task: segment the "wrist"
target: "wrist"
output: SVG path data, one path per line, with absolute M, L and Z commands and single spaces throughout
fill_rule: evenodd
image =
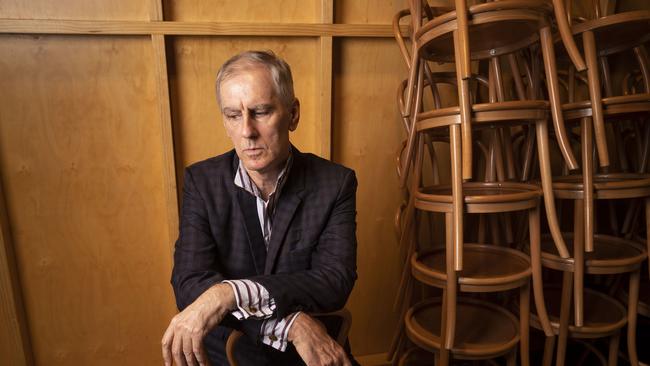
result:
M 225 313 L 230 312 L 236 309 L 236 300 L 234 292 L 232 288 L 229 284 L 225 283 L 222 283 L 215 285 L 209 290 L 211 295 L 212 301 L 217 311 Z
M 197 299 L 199 311 L 208 319 L 215 318 L 222 319 L 225 314 L 231 311 L 235 308 L 235 304 L 234 293 L 228 284 L 216 284 L 207 290 Z
M 287 334 L 287 340 L 292 343 L 295 343 L 296 339 L 299 339 L 299 335 L 302 330 L 304 323 L 303 324 L 305 314 L 301 312 L 298 312 L 293 321 L 288 333 Z

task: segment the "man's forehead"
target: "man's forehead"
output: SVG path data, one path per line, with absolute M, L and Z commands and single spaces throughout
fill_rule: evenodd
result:
M 246 62 L 232 67 L 230 74 L 227 78 L 223 80 L 224 83 L 232 79 L 240 77 L 249 77 L 257 79 L 261 79 L 271 82 L 272 78 L 271 70 L 265 65 L 257 63 Z
M 222 81 L 221 89 L 222 97 L 228 96 L 227 94 L 248 89 L 254 90 L 256 94 L 265 95 L 269 97 L 275 96 L 275 90 L 271 75 L 268 69 L 262 66 L 256 66 L 258 67 L 241 69 L 234 72 L 227 78 Z

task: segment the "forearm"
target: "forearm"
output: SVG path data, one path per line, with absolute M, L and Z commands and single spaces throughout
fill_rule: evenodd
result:
M 250 279 L 259 283 L 267 289 L 275 302 L 277 317 L 284 317 L 293 312 L 301 311 L 321 313 L 339 310 L 345 305 L 356 279 L 356 272 L 353 268 L 342 266 L 341 267 L 321 268 L 292 273 L 257 276 Z

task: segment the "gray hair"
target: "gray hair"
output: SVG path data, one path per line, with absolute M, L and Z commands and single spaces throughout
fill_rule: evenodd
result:
M 286 107 L 290 107 L 295 99 L 291 69 L 287 63 L 282 59 L 276 56 L 271 50 L 266 51 L 246 51 L 232 57 L 223 64 L 217 73 L 216 82 L 216 95 L 218 104 L 221 108 L 221 87 L 222 83 L 242 71 L 257 65 L 261 65 L 267 68 L 271 75 L 275 91 L 281 101 Z

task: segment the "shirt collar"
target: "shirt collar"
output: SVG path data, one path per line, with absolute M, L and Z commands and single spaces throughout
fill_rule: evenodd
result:
M 238 166 L 234 180 L 234 184 L 239 187 L 258 198 L 262 200 L 262 193 L 253 181 L 240 160 L 239 161 Z M 281 171 L 276 181 L 275 188 L 269 196 L 269 201 L 272 196 L 278 196 L 280 193 L 285 183 L 293 162 L 293 154 L 291 144 L 289 147 L 289 155 L 282 170 Z

